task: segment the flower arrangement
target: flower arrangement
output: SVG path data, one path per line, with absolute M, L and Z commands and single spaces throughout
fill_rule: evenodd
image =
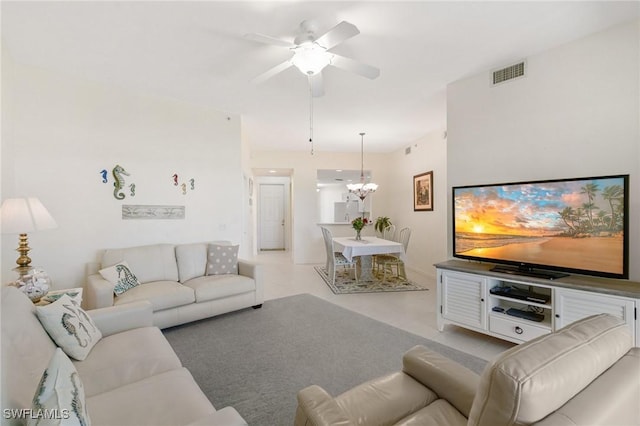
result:
M 351 222 L 352 226 L 355 230 L 359 232 L 360 231 L 369 223 L 369 219 L 361 217 L 357 217 Z

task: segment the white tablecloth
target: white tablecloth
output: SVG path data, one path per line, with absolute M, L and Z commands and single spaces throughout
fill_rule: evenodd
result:
M 383 239 L 376 237 L 362 237 L 362 241 L 355 240 L 355 237 L 337 237 L 333 239 L 335 249 L 343 254 L 344 257 L 351 261 L 353 257 L 360 256 L 368 256 L 376 254 L 399 254 L 401 259 L 404 261 L 405 254 L 403 245 L 398 242 Z

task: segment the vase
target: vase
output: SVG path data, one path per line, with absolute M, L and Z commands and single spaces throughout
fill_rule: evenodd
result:
M 356 235 L 355 240 L 360 241 L 362 239 L 361 236 L 361 230 L 356 230 Z

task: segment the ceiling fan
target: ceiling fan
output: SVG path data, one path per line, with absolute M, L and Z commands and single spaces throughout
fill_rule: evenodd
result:
M 322 35 L 316 36 L 316 25 L 310 21 L 303 21 L 300 25 L 301 32 L 292 43 L 288 41 L 261 34 L 253 33 L 245 35 L 247 39 L 258 42 L 287 48 L 292 51 L 293 56 L 284 62 L 272 68 L 253 79 L 253 83 L 261 83 L 292 66 L 296 67 L 304 74 L 308 76 L 311 92 L 314 97 L 322 96 L 324 92 L 322 77 L 322 70 L 329 65 L 348 71 L 373 80 L 379 76 L 380 69 L 331 52 L 330 50 L 344 41 L 360 33 L 357 27 L 349 22 L 343 21 Z

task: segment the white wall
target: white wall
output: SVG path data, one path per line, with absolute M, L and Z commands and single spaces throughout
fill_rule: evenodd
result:
M 384 212 L 376 212 L 376 216 L 389 216 L 396 227 L 396 232 L 405 227 L 410 227 L 412 231 L 407 253 L 407 266 L 435 279 L 435 269 L 432 265 L 447 259 L 447 184 L 446 180 L 447 172 L 447 164 L 446 160 L 447 142 L 444 128 L 430 133 L 408 145 L 411 149 L 411 154 L 405 154 L 404 148 L 395 152 L 389 157 L 391 165 L 388 184 L 394 185 L 395 190 L 391 192 Z M 433 211 L 413 211 L 413 176 L 428 172 L 433 170 Z
M 227 239 L 239 244 L 242 240 L 243 180 L 239 117 L 167 99 L 152 97 L 94 83 L 3 60 L 3 116 L 10 115 L 10 126 L 2 127 L 2 198 L 38 196 L 58 223 L 57 229 L 29 234 L 33 265 L 41 266 L 51 275 L 56 288 L 79 286 L 84 282 L 86 263 L 95 261 L 100 249 L 166 242 L 175 243 Z M 186 206 L 186 220 L 122 220 L 120 211 L 123 204 L 182 205 Z M 130 173 L 125 183 L 136 183 L 136 195 L 120 201 L 114 198 L 111 171 L 118 163 Z M 2 283 L 12 279 L 18 239 L 16 235 L 2 235 Z M 179 183 L 194 177 L 196 189 L 184 195 L 172 182 L 173 173 L 179 174 Z M 109 171 L 109 183 L 103 183 L 99 173 L 103 168 Z
M 450 84 L 448 88 L 448 136 L 447 165 L 448 186 L 527 180 L 619 174 L 631 174 L 630 249 L 630 279 L 640 280 L 640 251 L 640 192 L 639 21 L 620 26 L 527 58 L 527 77 L 490 87 L 490 71 Z

